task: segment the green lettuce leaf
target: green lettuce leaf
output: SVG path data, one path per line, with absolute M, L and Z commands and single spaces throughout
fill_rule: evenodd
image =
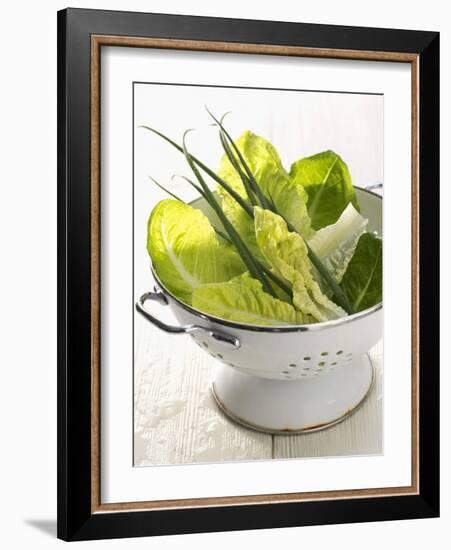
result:
M 225 214 L 251 252 L 257 259 L 264 262 L 264 259 L 257 244 L 254 225 L 254 221 L 234 199 L 224 191 L 227 196 L 222 195 L 221 205 Z
M 183 301 L 190 303 L 192 291 L 202 284 L 227 281 L 245 271 L 245 267 L 239 256 L 229 244 L 218 238 L 207 217 L 200 211 L 178 201 L 169 198 L 158 203 L 153 209 L 148 222 L 147 248 L 157 275 L 168 290 Z
M 310 237 L 313 233 L 306 205 L 308 197 L 302 186 L 294 183 L 284 168 L 276 150 L 270 142 L 259 136 L 249 131 L 245 131 L 235 143 L 243 156 L 265 196 L 276 205 L 277 209 L 303 236 Z M 243 210 L 222 187 L 218 186 L 217 190 L 223 201 L 223 207 L 228 215 L 243 232 L 243 236 L 254 250 L 259 250 L 256 246 L 252 220 L 245 214 Z M 243 198 L 247 198 L 245 188 L 239 175 L 225 154 L 221 160 L 218 171 L 218 175 L 229 183 Z
M 382 250 L 382 239 L 373 233 L 364 233 L 359 240 L 354 254 L 349 264 L 340 286 L 352 304 L 354 311 L 358 312 L 376 305 L 382 301 L 382 259 L 383 255 Z
M 205 313 L 224 319 L 242 323 L 267 326 L 279 326 L 304 324 L 312 322 L 312 318 L 297 311 L 289 304 L 275 298 L 263 291 L 261 283 L 246 272 L 228 282 L 203 285 L 193 290 L 192 301 L 193 307 Z
M 360 215 L 350 202 L 336 223 L 325 227 L 319 230 L 308 242 L 313 251 L 314 251 L 337 282 L 341 281 L 349 263 L 353 255 L 360 237 L 364 232 L 368 222 L 369 221 Z
M 308 195 L 308 201 L 307 205 L 312 227 L 316 230 L 335 223 L 349 202 L 359 211 L 358 203 L 347 166 L 339 156 L 332 151 L 328 150 L 310 157 L 301 159 L 291 165 L 290 174 L 294 182 L 304 188 Z
M 255 227 L 257 242 L 263 254 L 276 273 L 292 284 L 293 296 L 293 304 L 305 314 L 313 316 L 319 322 L 340 318 L 347 315 L 345 311 L 329 299 L 322 291 L 313 274 L 313 267 L 308 257 L 308 250 L 303 238 L 299 234 L 289 231 L 285 222 L 281 217 L 270 211 L 255 207 Z

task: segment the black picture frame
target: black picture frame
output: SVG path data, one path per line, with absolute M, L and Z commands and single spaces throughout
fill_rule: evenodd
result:
M 431 32 L 199 17 L 77 9 L 58 11 L 58 537 L 65 540 L 79 540 L 284 527 L 293 526 L 436 517 L 439 511 L 439 33 Z M 91 312 L 91 35 L 122 36 L 304 47 L 345 51 L 394 52 L 417 55 L 419 75 L 418 80 L 419 250 L 418 306 L 419 310 L 419 427 L 418 494 L 294 502 L 106 512 L 98 513 L 92 509 L 91 368 L 92 337 Z

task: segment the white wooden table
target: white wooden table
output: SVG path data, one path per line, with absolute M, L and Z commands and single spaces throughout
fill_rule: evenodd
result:
M 371 357 L 376 368 L 376 380 L 371 392 L 362 407 L 349 418 L 336 426 L 310 434 L 283 436 L 260 433 L 235 424 L 219 410 L 210 392 L 210 386 L 216 364 L 215 360 L 205 353 L 186 336 L 171 336 L 154 328 L 139 316 L 135 316 L 135 421 L 134 458 L 135 466 L 270 459 L 375 454 L 382 454 L 382 346 L 380 342 L 371 352 Z

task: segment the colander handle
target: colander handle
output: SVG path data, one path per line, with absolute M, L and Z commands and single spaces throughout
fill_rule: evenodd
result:
M 214 340 L 225 347 L 233 349 L 238 349 L 241 345 L 239 339 L 232 335 L 196 325 L 174 326 L 165 323 L 150 313 L 145 307 L 146 301 L 154 301 L 164 306 L 168 305 L 168 301 L 164 294 L 160 292 L 147 292 L 141 296 L 139 300 L 135 305 L 137 311 L 150 322 L 158 328 L 168 333 L 175 334 L 201 334 Z

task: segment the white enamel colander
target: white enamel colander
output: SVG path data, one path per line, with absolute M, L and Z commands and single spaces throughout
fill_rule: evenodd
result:
M 212 392 L 220 408 L 234 420 L 251 428 L 267 432 L 289 434 L 316 430 L 330 426 L 349 416 L 364 400 L 371 388 L 374 375 L 368 352 L 382 336 L 382 303 L 356 314 L 337 320 L 309 325 L 274 327 L 262 327 L 237 323 L 220 319 L 201 313 L 180 301 L 167 291 L 152 270 L 155 280 L 155 291 L 144 294 L 136 305 L 137 310 L 154 325 L 167 332 L 175 334 L 189 334 L 203 350 L 218 361 Z M 382 198 L 370 190 L 379 185 L 364 189 L 355 188 L 362 215 L 369 219 L 367 231 L 374 231 L 382 236 Z M 155 301 L 162 305 L 169 306 L 180 325 L 170 325 L 160 320 L 144 306 L 149 301 Z M 201 207 L 210 218 L 211 213 L 202 201 L 196 201 L 196 206 Z

